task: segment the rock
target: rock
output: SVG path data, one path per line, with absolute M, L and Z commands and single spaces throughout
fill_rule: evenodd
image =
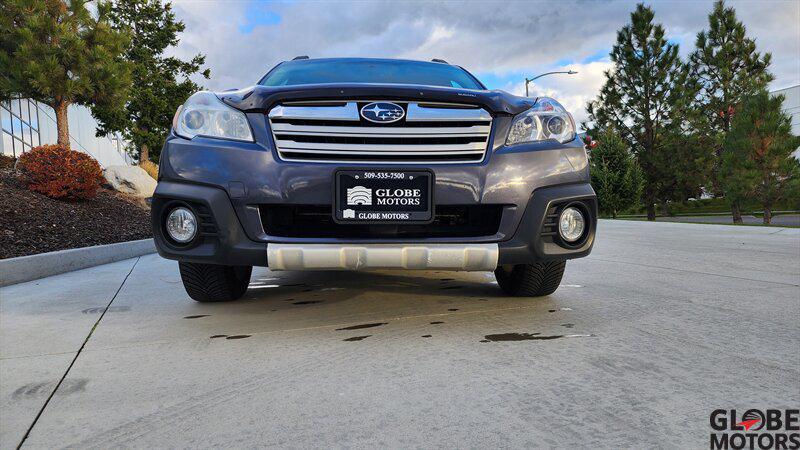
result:
M 156 187 L 156 181 L 143 169 L 137 166 L 117 165 L 105 167 L 104 175 L 109 185 L 114 189 L 120 192 L 143 198 L 151 197 Z

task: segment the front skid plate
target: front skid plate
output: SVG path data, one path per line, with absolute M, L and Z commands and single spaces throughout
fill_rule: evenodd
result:
M 434 269 L 472 271 L 493 271 L 497 266 L 499 251 L 498 244 L 424 244 L 414 245 L 392 244 L 267 244 L 268 265 L 271 270 L 341 270 L 386 269 Z

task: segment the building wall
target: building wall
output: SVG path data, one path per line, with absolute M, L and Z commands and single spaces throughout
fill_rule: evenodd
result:
M 38 145 L 57 143 L 57 132 L 55 114 L 52 108 L 41 103 L 27 99 L 17 99 L 0 103 L 0 124 L 2 129 L 0 141 L 0 153 L 17 157 L 23 153 Z M 71 149 L 84 152 L 96 159 L 104 167 L 115 165 L 132 164 L 133 160 L 125 151 L 124 141 L 118 136 L 95 137 L 97 123 L 87 107 L 72 105 L 68 109 L 70 143 Z

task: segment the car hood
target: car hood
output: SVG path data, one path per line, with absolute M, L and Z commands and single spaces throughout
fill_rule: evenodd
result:
M 254 86 L 240 90 L 215 93 L 225 103 L 237 109 L 248 112 L 266 112 L 281 101 L 348 99 L 371 100 L 433 101 L 479 105 L 493 114 L 508 115 L 518 114 L 528 109 L 534 104 L 536 99 L 516 96 L 500 90 L 475 90 L 430 86 L 387 84 L 323 84 L 270 87 L 264 86 Z

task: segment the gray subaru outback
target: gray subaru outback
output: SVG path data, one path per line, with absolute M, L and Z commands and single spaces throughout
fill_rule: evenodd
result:
M 275 270 L 433 269 L 494 272 L 500 289 L 514 296 L 542 296 L 556 291 L 564 272 L 566 260 L 589 255 L 594 242 L 597 210 L 595 193 L 589 183 L 588 159 L 571 115 L 555 99 L 519 97 L 487 88 L 465 69 L 437 59 L 431 62 L 386 59 L 313 59 L 299 57 L 276 66 L 253 87 L 228 92 L 197 92 L 178 110 L 161 155 L 158 185 L 152 201 L 152 226 L 159 255 L 177 261 L 188 296 L 200 302 L 232 301 L 246 293 L 253 265 Z

